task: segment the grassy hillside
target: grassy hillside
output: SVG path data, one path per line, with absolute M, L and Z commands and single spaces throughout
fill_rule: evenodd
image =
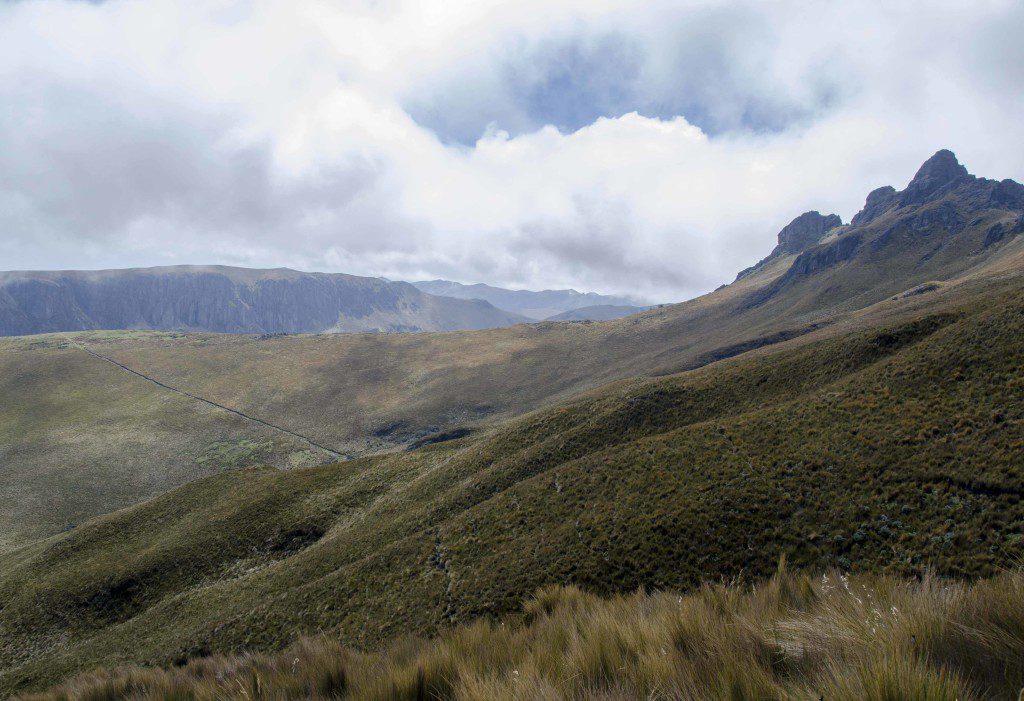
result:
M 305 639 L 275 655 L 201 658 L 176 669 L 128 668 L 89 673 L 30 701 L 63 701 L 86 698 L 183 698 L 209 700 L 229 698 L 400 699 L 449 698 L 484 701 L 507 699 L 833 699 L 843 701 L 906 699 L 965 701 L 986 698 L 1016 698 L 1024 686 L 1024 575 L 1019 570 L 968 586 L 933 579 L 905 582 L 891 578 L 848 576 L 834 571 L 812 579 L 780 570 L 771 580 L 749 590 L 738 586 L 709 585 L 694 594 L 640 593 L 603 600 L 574 588 L 546 587 L 524 605 L 523 612 L 497 624 L 485 620 L 458 627 L 432 641 L 405 638 L 374 654 L 346 648 L 328 634 Z
M 993 575 L 1024 556 L 1024 403 L 1024 285 L 1019 274 L 971 281 L 883 302 L 816 331 L 680 375 L 616 383 L 551 408 L 422 449 L 291 471 L 262 468 L 222 472 L 135 507 L 95 520 L 59 536 L 0 556 L 0 657 L 8 661 L 0 675 L 0 690 L 39 688 L 91 667 L 121 663 L 167 664 L 210 653 L 282 648 L 301 634 L 333 629 L 347 645 L 368 646 L 407 632 L 431 634 L 453 623 L 513 613 L 537 587 L 567 583 L 605 594 L 647 588 L 688 589 L 706 580 L 769 576 L 782 553 L 799 568 L 975 577 Z
M 242 465 L 265 461 L 280 464 L 317 464 L 330 458 L 300 439 L 251 423 L 235 415 L 160 389 L 76 348 L 59 335 L 0 340 L 0 492 L 0 551 L 67 529 L 97 515 L 159 494 L 188 481 Z M 164 334 L 130 335 L 134 338 L 165 338 Z
M 794 259 L 790 255 L 752 276 L 704 297 L 621 320 L 596 323 L 548 323 L 477 332 L 434 334 L 371 334 L 273 337 L 109 332 L 72 335 L 76 342 L 164 383 L 292 431 L 338 453 L 356 455 L 391 449 L 452 428 L 482 428 L 627 376 L 668 374 L 812 332 L 857 325 L 863 314 L 840 295 L 830 296 L 826 273 L 781 291 L 767 303 L 749 307 L 749 297 L 782 275 Z M 245 466 L 269 463 L 281 467 L 322 462 L 329 456 L 308 442 L 190 401 L 67 345 L 65 336 L 0 339 L 0 363 L 5 401 L 0 408 L 0 455 L 4 456 L 8 489 L 0 490 L 0 514 L 10 514 L 0 531 L 0 551 L 141 500 L 227 465 Z M 1023 268 L 1024 236 L 1000 247 L 962 260 L 962 275 L 941 282 L 950 286 L 959 279 L 988 279 L 993 273 L 1014 274 Z M 920 272 L 905 288 L 895 281 L 875 287 L 858 298 L 864 306 L 917 287 L 928 275 Z M 814 315 L 785 305 L 808 294 L 815 289 L 821 305 Z M 240 441 L 274 445 L 268 449 L 246 450 Z M 56 509 L 28 507 L 46 501 Z
M 282 467 L 321 463 L 335 455 L 364 455 L 403 448 L 434 437 L 491 429 L 507 420 L 623 378 L 667 375 L 803 336 L 839 334 L 874 323 L 875 305 L 891 297 L 908 313 L 924 304 L 937 304 L 967 288 L 1024 271 L 1024 186 L 970 177 L 947 151 L 928 161 L 906 191 L 878 190 L 852 224 L 835 227 L 836 217 L 818 217 L 828 229 L 823 239 L 793 239 L 784 228 L 776 252 L 733 284 L 697 299 L 609 322 L 541 323 L 502 329 L 458 333 L 240 336 L 211 334 L 99 333 L 0 339 L 0 456 L 5 468 L 0 486 L 0 553 L 221 469 L 266 464 Z M 103 358 L 132 369 L 134 375 Z

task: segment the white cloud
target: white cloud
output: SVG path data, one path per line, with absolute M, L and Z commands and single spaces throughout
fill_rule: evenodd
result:
M 923 159 L 942 146 L 954 149 L 974 173 L 1022 179 L 1024 49 L 1018 39 L 1024 22 L 1020 3 L 885 2 L 576 2 L 220 2 L 24 0 L 0 5 L 0 268 L 85 267 L 210 262 L 332 270 L 397 278 L 442 277 L 537 288 L 564 286 L 677 300 L 713 287 L 770 250 L 776 230 L 802 211 L 813 208 L 852 216 L 868 190 L 882 184 L 903 185 Z

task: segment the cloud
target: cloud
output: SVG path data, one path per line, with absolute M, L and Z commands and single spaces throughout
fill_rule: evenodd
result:
M 904 185 L 921 161 L 940 147 L 952 147 L 977 174 L 1022 179 L 1023 48 L 1024 8 L 1015 2 L 813 2 L 563 0 L 413 2 L 223 1 L 218 2 L 22 0 L 0 6 L 0 268 L 92 267 L 205 262 L 327 270 L 401 278 L 441 277 L 533 288 L 572 286 L 657 300 L 681 299 L 712 288 L 770 251 L 777 230 L 807 208 L 853 215 L 868 190 L 883 184 Z

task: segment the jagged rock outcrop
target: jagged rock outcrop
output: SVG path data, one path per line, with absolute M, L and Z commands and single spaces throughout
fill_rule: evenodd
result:
M 888 185 L 876 189 L 868 194 L 864 208 L 853 217 L 851 221 L 851 226 L 858 226 L 866 224 L 875 219 L 889 209 L 897 201 L 897 192 L 894 187 Z
M 838 215 L 832 214 L 824 216 L 815 210 L 802 214 L 781 230 L 778 235 L 778 244 L 772 255 L 799 253 L 818 243 L 827 232 L 836 227 L 842 225 L 842 220 Z
M 793 246 L 784 248 L 782 232 L 773 255 L 739 276 L 745 276 L 782 252 L 800 252 L 788 269 L 768 285 L 749 294 L 739 306 L 745 310 L 779 297 L 784 290 L 802 284 L 804 299 L 814 301 L 816 295 L 855 297 L 867 289 L 878 295 L 887 285 L 902 285 L 932 279 L 942 279 L 945 274 L 983 261 L 970 258 L 989 254 L 989 250 L 1024 232 L 1024 186 L 1012 180 L 996 181 L 971 175 L 950 150 L 942 149 L 924 162 L 906 188 L 900 192 L 889 186 L 879 187 L 868 195 L 863 209 L 853 217 L 850 224 L 825 241 L 815 240 L 816 228 L 797 227 L 785 237 Z M 807 222 L 816 226 L 820 220 L 805 213 L 783 232 L 807 217 Z M 827 269 L 816 289 L 814 278 Z
M 290 333 L 336 331 L 415 331 L 473 329 L 506 326 L 525 321 L 523 317 L 500 310 L 484 301 L 451 299 L 427 294 L 406 283 L 340 274 L 305 273 L 287 269 L 257 270 L 219 266 L 176 266 L 159 268 L 95 271 L 23 272 L 0 273 L 0 335 L 20 335 L 48 332 L 102 329 L 184 330 L 241 333 Z
M 904 191 L 900 193 L 899 202 L 901 206 L 922 204 L 942 190 L 955 185 L 962 179 L 972 179 L 967 170 L 957 159 L 953 152 L 942 148 L 922 164 L 912 180 Z
M 766 257 L 753 266 L 742 271 L 737 276 L 736 280 L 740 280 L 761 268 L 769 262 L 785 255 L 798 254 L 819 242 L 831 230 L 843 224 L 840 216 L 835 214 L 823 215 L 816 211 L 808 211 L 794 219 L 779 232 L 775 249 Z

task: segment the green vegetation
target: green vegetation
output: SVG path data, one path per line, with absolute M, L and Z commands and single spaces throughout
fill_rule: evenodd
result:
M 61 336 L 0 339 L 0 520 L 0 553 L 44 536 L 65 531 L 89 519 L 157 495 L 182 484 L 229 468 L 282 460 L 293 452 L 310 448 L 307 442 L 261 427 L 232 414 L 164 390 L 69 345 Z M 234 450 L 226 464 L 215 458 L 213 445 L 265 446 L 272 441 L 272 447 L 253 452 Z M 139 337 L 159 342 L 175 342 L 173 335 L 145 334 Z M 124 332 L 102 335 L 117 338 L 136 337 Z
M 405 637 L 374 654 L 352 650 L 328 634 L 305 639 L 276 654 L 201 658 L 171 669 L 129 667 L 85 673 L 63 686 L 24 701 L 69 701 L 73 699 L 374 699 L 458 699 L 488 701 L 507 699 L 788 699 L 964 701 L 988 698 L 1015 698 L 1024 691 L 1024 577 L 1020 570 L 967 586 L 930 577 L 913 581 L 830 572 L 814 578 L 781 570 L 757 588 L 708 584 L 692 594 L 638 593 L 602 599 L 572 587 L 547 587 L 526 602 L 522 613 L 498 622 L 481 620 L 454 628 L 431 641 Z
M 271 453 L 273 448 L 273 440 L 257 441 L 244 439 L 234 442 L 217 441 L 207 446 L 196 460 L 199 465 L 206 467 L 215 467 L 219 469 L 228 469 L 248 466 L 264 462 Z M 307 453 L 311 451 L 296 451 L 302 453 Z
M 432 636 L 449 625 L 512 614 L 531 593 L 547 585 L 575 585 L 604 596 L 632 590 L 689 590 L 711 580 L 753 581 L 770 575 L 781 554 L 802 571 L 845 570 L 898 575 L 993 576 L 1024 556 L 1021 465 L 1024 461 L 1024 293 L 1019 277 L 962 289 L 955 296 L 888 301 L 839 334 L 839 325 L 676 376 L 616 383 L 568 402 L 458 439 L 415 450 L 290 471 L 261 468 L 224 472 L 0 557 L 0 655 L 9 663 L 0 675 L 0 691 L 38 689 L 99 665 L 180 663 L 201 655 L 280 649 L 302 635 L 330 629 L 346 644 L 367 650 L 405 632 Z

